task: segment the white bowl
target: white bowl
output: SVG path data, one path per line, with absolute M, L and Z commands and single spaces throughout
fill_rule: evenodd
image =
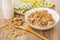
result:
M 53 28 L 58 22 L 60 18 L 59 19 L 59 14 L 55 11 L 51 9 L 47 8 L 34 8 L 36 9 L 32 9 L 27 12 L 25 16 L 25 20 L 30 26 L 31 27 L 35 29 L 41 30 L 45 30 Z M 55 21 L 55 24 L 51 26 L 47 27 L 40 27 L 30 24 L 28 20 L 28 16 L 34 12 L 39 11 L 41 10 L 48 10 L 48 11 L 53 17 Z

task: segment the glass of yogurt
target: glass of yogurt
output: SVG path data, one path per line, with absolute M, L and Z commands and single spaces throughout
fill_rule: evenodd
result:
M 14 11 L 13 7 L 12 0 L 2 0 L 2 4 L 3 14 L 4 19 L 10 19 L 14 17 Z

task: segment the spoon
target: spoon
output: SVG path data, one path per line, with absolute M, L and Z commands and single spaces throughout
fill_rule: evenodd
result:
M 19 26 L 15 25 L 10 22 L 9 24 L 10 24 L 15 27 L 18 28 L 25 30 L 30 32 L 43 39 L 44 40 L 49 40 L 43 36 L 40 34 L 39 34 L 32 29 L 32 28 L 27 25 L 29 24 L 24 23 L 24 26 Z

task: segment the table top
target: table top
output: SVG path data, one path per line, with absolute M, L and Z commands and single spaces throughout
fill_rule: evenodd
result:
M 31 33 L 23 30 L 12 27 L 9 25 L 7 27 L 0 29 L 0 38 L 1 40 L 42 40 L 41 38 L 39 38 L 35 35 Z M 46 30 L 45 31 L 38 31 L 38 30 L 35 30 L 37 32 L 45 36 L 45 37 L 47 37 L 49 40 L 60 40 L 59 37 L 60 37 L 60 34 L 59 34 L 60 33 L 60 20 L 59 23 L 53 28 L 52 29 Z M 59 14 L 60 15 L 60 9 L 59 8 L 60 8 L 60 5 L 59 4 L 60 4 L 60 1 L 59 0 L 53 0 L 53 1 L 51 0 L 50 1 L 55 2 L 56 6 L 55 6 L 55 9 Z M 20 33 L 20 32 L 24 34 L 21 36 L 20 35 L 17 35 L 17 37 L 15 37 L 13 35 L 11 35 L 11 33 L 10 33 L 12 30 L 10 31 L 10 28 L 11 28 L 16 31 L 16 35 L 18 31 Z M 2 22 L 6 20 L 3 20 L 2 9 L 1 10 L 2 6 L 0 5 L 0 25 Z M 1 0 L 0 0 L 0 3 L 1 3 Z M 46 1 L 49 1 L 49 0 L 46 0 Z M 8 36 L 8 33 L 10 36 Z M 7 31 L 9 29 L 9 31 Z M 7 29 L 7 30 L 6 29 Z M 8 32 L 9 32 L 9 33 Z

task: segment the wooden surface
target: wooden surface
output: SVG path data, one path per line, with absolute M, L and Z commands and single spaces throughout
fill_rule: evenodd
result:
M 41 40 L 43 39 L 39 38 L 35 35 L 29 32 L 19 29 L 16 28 L 11 26 L 12 25 L 5 26 L 7 27 L 2 28 L 1 29 L 1 24 L 0 26 L 1 30 L 0 28 L 0 40 Z M 43 31 L 34 30 L 41 34 L 48 38 L 50 40 L 60 40 L 60 20 L 59 23 L 53 28 L 49 30 Z M 55 2 L 56 6 L 55 9 L 59 14 L 60 16 L 60 1 L 58 0 L 52 0 L 54 1 L 51 0 L 49 1 Z M 3 22 L 4 21 L 6 20 L 3 20 L 2 9 L 1 10 L 2 7 L 1 6 L 2 2 L 1 4 L 2 0 L 0 0 L 0 24 Z M 50 0 L 46 0 L 48 1 Z M 17 34 L 17 35 L 16 36 L 16 34 Z

